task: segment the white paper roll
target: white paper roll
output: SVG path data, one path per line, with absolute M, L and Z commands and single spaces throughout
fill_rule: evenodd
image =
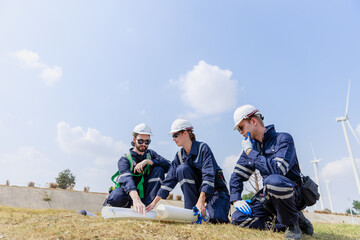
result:
M 144 219 L 155 219 L 157 214 L 155 211 L 150 211 L 146 213 L 146 216 L 142 215 L 143 214 L 136 213 L 134 209 L 126 208 L 112 207 L 108 206 L 104 206 L 101 213 L 102 217 L 107 218 L 125 218 Z
M 156 209 L 157 213 L 157 219 L 172 221 L 189 222 L 193 222 L 198 220 L 198 216 L 194 216 L 194 212 L 192 210 L 171 206 L 166 205 L 162 204 L 159 204 Z

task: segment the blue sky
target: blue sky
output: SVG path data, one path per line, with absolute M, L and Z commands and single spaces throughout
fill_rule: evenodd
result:
M 347 198 L 360 200 L 341 126 L 334 118 L 344 115 L 348 82 L 351 78 L 349 113 L 350 122 L 360 137 L 360 80 L 360 3 L 356 1 L 165 1 L 0 1 L 0 184 L 26 185 L 31 180 L 41 187 L 55 181 L 58 172 L 68 168 L 77 176 L 75 189 L 81 190 L 88 185 L 91 191 L 106 192 L 111 183 L 109 178 L 116 170 L 116 161 L 130 148 L 131 132 L 136 123 L 145 122 L 153 129 L 151 148 L 171 161 L 178 149 L 168 134 L 172 121 L 179 117 L 188 117 L 195 127 L 197 139 L 209 144 L 218 162 L 224 169 L 228 180 L 241 149 L 241 136 L 233 130 L 233 111 L 241 104 L 252 104 L 258 107 L 265 117 L 265 124 L 274 124 L 277 130 L 291 133 L 294 138 L 301 167 L 304 174 L 314 177 L 311 144 L 317 157 L 322 159 L 319 165 L 324 206 L 330 209 L 324 182 L 324 171 L 329 178 L 335 211 L 342 212 L 350 206 Z M 354 154 L 359 165 L 360 145 L 350 136 Z

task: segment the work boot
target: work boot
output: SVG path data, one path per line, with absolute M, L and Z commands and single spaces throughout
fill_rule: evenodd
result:
M 295 222 L 293 225 L 289 225 L 286 230 L 285 233 L 285 239 L 300 240 L 302 236 L 302 233 L 298 223 L 299 222 Z
M 298 221 L 300 229 L 301 229 L 302 233 L 312 236 L 314 231 L 314 229 L 312 224 L 304 215 L 302 211 L 299 211 L 299 217 Z

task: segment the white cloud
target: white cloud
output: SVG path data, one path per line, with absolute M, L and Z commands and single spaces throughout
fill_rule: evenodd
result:
M 22 62 L 23 62 L 26 67 L 35 68 L 41 68 L 48 67 L 40 62 L 40 58 L 38 54 L 34 52 L 24 49 L 25 50 L 20 50 L 13 53 L 12 55 L 16 58 Z
M 56 66 L 52 67 L 54 68 L 48 67 L 45 68 L 41 71 L 40 78 L 42 78 L 48 86 L 54 86 L 54 84 L 58 81 L 59 81 L 62 76 L 62 70 L 60 67 Z
M 346 176 L 353 172 L 350 158 L 346 157 L 344 157 L 340 160 L 334 161 L 327 164 L 325 166 L 322 170 L 320 175 L 322 179 L 326 179 L 326 175 L 329 178 L 337 178 Z
M 54 177 L 56 173 L 52 172 L 49 168 L 52 164 L 48 157 L 42 153 L 32 147 L 26 146 L 22 146 L 14 153 L 5 153 L 0 156 L 0 174 L 2 181 L 9 180 L 11 185 L 25 185 L 31 181 L 35 182 L 36 186 L 40 184 L 44 187 L 46 179 L 54 182 Z
M 61 149 L 65 152 L 72 154 L 79 154 L 94 158 L 95 164 L 101 165 L 112 164 L 118 159 L 119 155 L 129 150 L 128 148 L 124 143 L 120 141 L 115 141 L 110 137 L 101 135 L 100 131 L 90 128 L 88 128 L 85 132 L 82 127 L 70 127 L 70 125 L 64 122 L 57 123 L 57 141 Z
M 234 169 L 236 163 L 240 156 L 241 155 L 230 155 L 226 157 L 223 164 L 222 163 L 222 167 L 225 177 L 227 180 L 229 182 L 231 175 Z
M 214 114 L 233 109 L 236 103 L 237 81 L 231 79 L 232 72 L 229 70 L 223 70 L 216 66 L 209 65 L 204 61 L 200 61 L 191 71 L 180 77 L 178 81 L 170 80 L 171 84 L 178 87 L 182 92 L 182 100 L 200 114 Z
M 355 130 L 355 131 L 360 137 L 360 124 L 358 124 Z
M 38 54 L 38 53 L 28 50 L 24 49 L 24 50 L 15 51 L 12 55 L 13 56 L 20 61 L 27 67 L 32 68 L 39 69 L 41 70 L 40 74 L 40 78 L 44 80 L 45 84 L 49 86 L 54 86 L 55 82 L 59 81 L 62 76 L 62 71 L 61 67 L 57 66 L 55 66 L 51 67 L 46 64 L 42 63 Z

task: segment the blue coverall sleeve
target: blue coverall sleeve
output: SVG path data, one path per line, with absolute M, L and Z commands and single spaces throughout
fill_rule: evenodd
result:
M 167 173 L 169 169 L 170 165 L 170 161 L 166 159 L 160 155 L 155 152 L 156 151 L 151 151 L 151 161 L 153 161 L 153 166 L 159 166 L 163 168 L 164 169 L 164 173 Z
M 177 154 L 172 162 L 169 170 L 160 188 L 157 193 L 157 196 L 159 196 L 163 199 L 166 199 L 171 191 L 173 190 L 178 182 L 176 175 L 176 169 L 179 164 L 179 160 L 177 156 Z
M 130 165 L 129 161 L 126 156 L 125 158 L 123 155 L 118 162 L 119 179 L 118 181 L 121 186 L 124 187 L 125 192 L 128 193 L 133 190 L 137 190 L 131 174 L 129 168 L 130 170 Z
M 208 146 L 207 144 L 204 144 L 201 149 L 199 158 L 200 158 L 202 165 L 202 183 L 200 187 L 200 192 L 202 192 L 207 193 L 205 194 L 211 196 L 214 194 L 215 180 L 216 169 L 215 168 L 215 159 L 213 154 L 211 150 Z
M 255 170 L 254 166 L 252 166 L 251 161 L 249 165 L 246 154 L 243 152 L 237 162 L 234 168 L 234 170 L 231 176 L 230 183 L 230 202 L 236 201 L 238 200 L 242 200 L 241 194 L 243 190 L 243 182 L 248 181 L 251 176 Z
M 296 153 L 293 139 L 290 134 L 282 133 L 277 138 L 277 143 L 269 149 L 265 150 L 265 156 L 261 155 L 261 154 L 253 149 L 247 157 L 250 162 L 252 162 L 255 168 L 258 169 L 262 176 L 267 176 L 271 174 L 277 174 L 285 176 L 288 172 L 297 162 Z

